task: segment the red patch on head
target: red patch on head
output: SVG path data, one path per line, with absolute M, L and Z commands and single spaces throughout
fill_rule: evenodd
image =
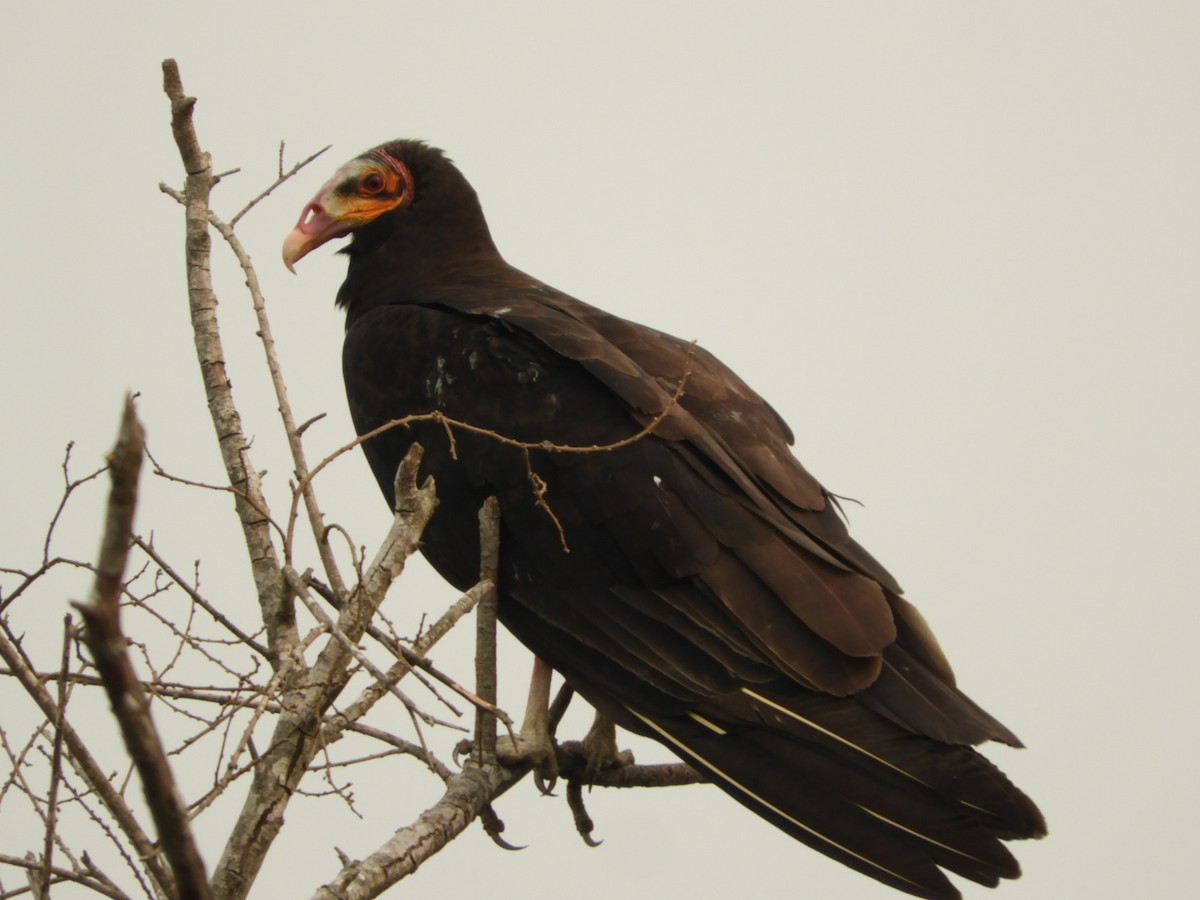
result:
M 401 161 L 385 151 L 381 148 L 376 148 L 365 154 L 366 158 L 372 159 L 383 164 L 399 175 L 403 186 L 401 193 L 406 203 L 411 203 L 415 186 L 412 175 L 408 167 Z

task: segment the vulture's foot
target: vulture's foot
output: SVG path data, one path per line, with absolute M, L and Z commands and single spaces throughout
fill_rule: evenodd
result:
M 634 757 L 631 751 L 618 749 L 614 724 L 598 712 L 592 725 L 582 741 L 566 742 L 560 746 L 561 766 L 568 780 L 592 783 L 598 773 L 605 770 L 633 765 Z
M 497 737 L 496 753 L 498 762 L 507 767 L 513 768 L 528 766 L 533 770 L 534 778 L 539 790 L 544 794 L 551 793 L 559 774 L 557 755 L 557 746 L 545 727 L 530 727 L 528 720 L 515 740 L 508 736 Z

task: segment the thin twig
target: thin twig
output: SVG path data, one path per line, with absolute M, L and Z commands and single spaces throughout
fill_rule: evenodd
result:
M 558 444 L 548 441 L 524 441 L 436 412 L 408 415 L 382 424 L 332 452 L 311 469 L 306 477 L 301 479 L 294 492 L 286 542 L 290 547 L 294 522 L 301 493 L 322 470 L 342 456 L 360 445 L 393 429 L 428 422 L 435 422 L 444 425 L 453 442 L 452 428 L 483 436 L 528 453 L 535 450 L 551 453 L 582 454 L 613 452 L 649 437 L 667 417 L 680 410 L 680 403 L 694 368 L 695 342 L 689 346 L 685 365 L 674 391 L 656 414 L 637 432 L 625 438 L 604 445 L 574 445 Z M 528 469 L 532 489 L 537 493 L 539 480 L 530 463 Z M 542 503 L 548 511 L 562 534 L 561 524 L 545 502 Z M 542 496 L 545 492 L 545 484 L 542 480 Z
M 69 682 L 66 676 L 69 672 L 71 641 L 71 616 L 66 614 L 63 623 L 63 638 L 60 671 L 62 676 L 59 680 L 57 702 L 57 717 L 54 723 L 55 733 L 51 764 L 51 777 L 46 804 L 47 812 L 45 827 L 46 832 L 43 851 L 42 866 L 42 882 L 45 892 L 49 894 L 50 875 L 52 867 L 52 858 L 57 826 L 57 794 L 62 771 L 63 733 L 63 722 L 67 700 L 69 696 Z
M 387 675 L 373 663 L 370 659 L 328 615 L 312 595 L 304 581 L 290 566 L 284 566 L 284 573 L 297 596 L 323 628 L 329 631 L 351 656 L 394 696 L 414 715 L 430 726 L 442 725 L 460 731 L 467 730 L 459 726 L 436 718 L 421 710 L 415 702 L 390 682 Z
M 211 484 L 190 479 L 170 473 L 160 465 L 148 448 L 146 454 L 153 466 L 153 474 L 165 480 L 183 485 L 221 493 L 228 493 L 245 503 L 282 537 L 286 532 L 273 518 L 261 497 L 261 493 L 251 489 L 243 490 L 230 485 Z M 257 483 L 255 478 L 252 483 Z
M 157 551 L 152 543 L 135 534 L 132 540 L 134 545 L 140 549 L 198 605 L 244 644 L 265 658 L 270 655 L 267 648 L 239 628 L 222 613 L 205 600 L 202 595 L 177 573 Z
M 284 146 L 284 142 L 280 141 L 279 162 L 280 172 L 275 181 L 249 202 L 236 214 L 232 218 L 229 223 L 230 228 L 235 227 L 240 220 L 260 202 L 272 193 L 276 189 L 332 147 L 332 145 L 328 145 L 295 164 L 286 174 L 282 170 L 282 162 Z
M 457 624 L 462 617 L 472 611 L 488 588 L 486 584 L 481 583 L 474 586 L 462 595 L 415 641 L 411 652 L 419 657 L 428 651 Z M 353 703 L 337 714 L 337 721 L 346 723 L 341 727 L 346 727 L 362 718 L 387 691 L 385 686 L 374 680 Z M 391 666 L 386 674 L 388 684 L 397 682 L 411 671 L 412 665 L 406 658 Z M 337 729 L 329 728 L 325 738 L 326 742 L 336 740 Z
M 262 344 L 297 477 L 302 485 L 301 491 L 324 570 L 332 588 L 340 594 L 345 594 L 345 586 L 327 538 L 323 515 L 320 510 L 311 480 L 307 478 L 308 467 L 300 431 L 295 422 L 266 309 L 266 303 L 251 259 L 233 229 L 238 217 L 227 225 L 216 218 L 210 210 L 208 218 L 233 251 L 246 277 L 246 286 L 250 293 L 258 324 L 258 335 Z M 268 189 L 264 196 L 323 151 L 310 157 Z M 293 546 L 287 541 L 284 548 L 284 560 L 291 563 Z M 288 535 L 294 530 L 289 522 Z
M 70 457 L 75 443 L 71 441 L 66 446 L 61 466 L 64 483 L 64 489 L 63 494 L 47 528 L 43 544 L 43 567 L 49 562 L 49 555 L 52 538 L 58 522 L 73 492 L 79 487 L 99 477 L 105 471 L 104 466 L 81 479 L 71 480 L 69 472 Z
M 98 764 L 83 740 L 67 721 L 63 720 L 62 729 L 64 746 L 73 764 L 91 789 L 100 800 L 128 839 L 152 876 L 159 885 L 169 883 L 171 876 L 158 857 L 156 849 L 106 772 Z M 21 685 L 38 706 L 46 722 L 59 721 L 57 706 L 16 641 L 10 640 L 4 622 L 0 619 L 0 656 Z
M 326 576 L 336 591 L 344 593 L 345 587 L 328 539 L 328 529 L 323 526 L 324 517 L 319 508 L 308 469 L 301 437 L 306 428 L 325 414 L 320 414 L 296 426 L 280 365 L 262 291 L 251 259 L 234 230 L 237 220 L 255 203 L 321 153 L 324 149 L 310 157 L 280 179 L 227 224 L 208 209 L 207 220 L 223 237 L 234 253 L 246 277 L 246 283 L 259 324 L 258 335 L 263 345 L 267 364 L 293 459 L 294 469 L 300 481 L 296 496 L 303 498 Z M 292 503 L 288 530 L 279 530 L 284 539 L 284 559 L 290 562 L 293 558 L 293 537 L 297 506 Z M 183 205 L 187 203 L 186 196 L 160 182 L 159 189 Z
M 509 715 L 495 704 L 487 701 L 476 693 L 470 691 L 450 676 L 438 669 L 428 658 L 421 656 L 403 645 L 395 645 L 402 659 L 414 667 L 426 672 L 438 681 L 451 689 L 478 709 L 500 720 L 511 731 L 514 722 Z
M 106 884 L 94 875 L 77 873 L 70 870 L 55 867 L 50 870 L 53 876 L 61 881 L 67 881 L 79 884 L 103 896 L 118 900 L 130 900 L 129 896 L 111 884 Z M 6 865 L 33 871 L 37 871 L 41 865 L 39 861 L 33 861 L 5 854 L 0 854 L 0 865 Z M 16 896 L 12 892 L 4 896 Z
M 433 771 L 445 782 L 454 774 L 447 766 L 435 757 L 431 757 L 425 749 L 397 736 L 365 724 L 355 722 L 346 729 L 382 742 L 392 747 L 397 751 L 414 757 L 431 766 Z

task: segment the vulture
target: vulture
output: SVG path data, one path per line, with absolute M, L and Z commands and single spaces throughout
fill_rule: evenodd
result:
M 954 674 L 927 623 L 886 569 L 849 536 L 835 498 L 792 456 L 793 433 L 774 409 L 721 361 L 692 343 L 590 307 L 508 264 L 495 246 L 475 191 L 444 152 L 417 140 L 396 140 L 370 150 L 340 168 L 305 208 L 282 248 L 287 268 L 316 247 L 347 234 L 348 273 L 335 301 L 347 316 L 342 370 L 352 419 L 360 436 L 400 417 L 435 412 L 472 428 L 427 419 L 371 437 L 362 448 L 389 504 L 398 465 L 414 440 L 424 447 L 421 476 L 434 476 L 439 503 L 423 537 L 422 553 L 447 582 L 464 591 L 478 580 L 478 510 L 494 495 L 501 510 L 498 618 L 516 637 L 613 723 L 660 742 L 747 808 L 807 846 L 900 891 L 922 898 L 960 897 L 945 871 L 989 887 L 1020 873 L 1004 841 L 1045 835 L 1042 813 L 973 746 L 989 740 L 1020 747 L 1017 736 L 957 689 Z

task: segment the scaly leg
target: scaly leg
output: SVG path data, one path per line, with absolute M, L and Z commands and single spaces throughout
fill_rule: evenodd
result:
M 558 774 L 556 749 L 548 728 L 548 710 L 550 699 L 550 688 L 553 671 L 550 666 L 539 658 L 535 657 L 525 713 L 516 746 L 508 738 L 503 738 L 498 742 L 497 757 L 502 764 L 509 766 L 528 764 L 534 768 L 540 788 L 545 792 L 549 790 L 544 784 L 552 785 Z

